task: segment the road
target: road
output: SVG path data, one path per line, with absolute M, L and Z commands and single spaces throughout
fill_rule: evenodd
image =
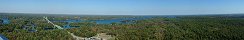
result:
M 58 28 L 59 29 L 65 29 L 63 28 L 62 27 L 57 25 L 50 21 L 47 17 L 42 17 L 47 21 L 49 22 L 47 23 L 51 23 L 53 26 Z M 71 36 L 77 40 L 81 40 L 85 38 L 79 37 L 77 36 L 72 33 L 71 33 L 67 31 Z
M 42 17 L 47 21 L 49 22 L 47 23 L 51 23 L 51 24 L 55 26 L 53 27 L 57 27 L 59 29 L 65 29 L 63 28 L 62 27 L 57 25 L 50 21 L 47 17 Z
M 111 35 L 107 35 L 104 33 L 96 34 L 98 35 L 93 37 L 87 38 L 85 38 L 77 36 L 72 33 L 68 31 L 66 32 L 69 33 L 74 39 L 79 40 L 106 40 L 112 38 Z M 53 26 L 58 28 L 59 29 L 65 29 L 63 28 L 62 27 L 57 25 L 50 21 L 47 17 L 42 17 L 47 21 L 49 22 L 47 23 L 51 23 Z
M 67 31 L 73 38 L 77 40 L 82 40 L 86 38 L 79 37 L 75 35 L 74 34 Z

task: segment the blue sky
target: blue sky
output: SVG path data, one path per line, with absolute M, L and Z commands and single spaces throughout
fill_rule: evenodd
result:
M 96 15 L 182 15 L 201 14 L 223 14 L 240 13 L 244 13 L 244 0 L 0 0 L 0 12 L 9 13 L 36 13 L 55 14 L 81 14 Z

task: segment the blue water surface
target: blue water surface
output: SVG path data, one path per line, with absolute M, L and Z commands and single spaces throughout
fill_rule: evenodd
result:
M 2 39 L 3 40 L 8 40 L 8 38 L 7 38 L 1 34 L 0 35 L 0 40 Z
M 67 24 L 63 25 L 63 28 L 76 28 L 76 26 L 70 26 L 70 23 L 85 22 L 95 22 L 97 24 L 110 24 L 114 23 L 127 24 L 133 23 L 133 21 L 137 20 L 141 20 L 151 18 L 154 16 L 140 16 L 142 17 L 128 18 L 122 18 L 112 19 L 98 20 L 50 20 L 53 22 L 64 22 Z M 51 28 L 45 28 L 48 30 L 49 29 L 53 29 Z M 124 21 L 125 21 L 126 19 L 126 22 L 121 22 Z
M 8 18 L 2 18 L 1 21 L 2 19 L 2 24 L 9 24 L 10 22 Z

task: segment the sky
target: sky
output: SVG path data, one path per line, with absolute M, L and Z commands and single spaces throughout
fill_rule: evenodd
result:
M 240 13 L 244 13 L 244 0 L 0 0 L 0 12 L 3 13 L 21 13 L 44 14 L 69 14 L 90 15 L 179 15 L 206 14 L 227 14 Z

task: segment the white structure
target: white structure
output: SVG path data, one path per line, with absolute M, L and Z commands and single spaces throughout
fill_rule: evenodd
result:
M 106 35 L 106 33 L 102 33 L 98 34 L 95 36 L 88 38 L 79 37 L 75 35 L 74 34 L 67 31 L 74 39 L 79 40 L 107 40 L 112 38 L 111 35 Z M 42 17 L 47 21 L 49 22 L 47 23 L 51 23 L 51 24 L 55 26 L 53 27 L 57 27 L 59 29 L 65 29 L 63 28 L 62 27 L 55 24 L 50 21 L 49 20 L 47 17 Z M 1 39 L 1 38 L 0 37 L 0 39 Z
M 55 26 L 53 27 L 57 27 L 59 29 L 65 29 L 63 28 L 62 27 L 55 24 L 50 21 L 49 20 L 47 17 L 42 17 L 47 21 L 49 22 L 47 23 L 51 23 L 51 24 Z

